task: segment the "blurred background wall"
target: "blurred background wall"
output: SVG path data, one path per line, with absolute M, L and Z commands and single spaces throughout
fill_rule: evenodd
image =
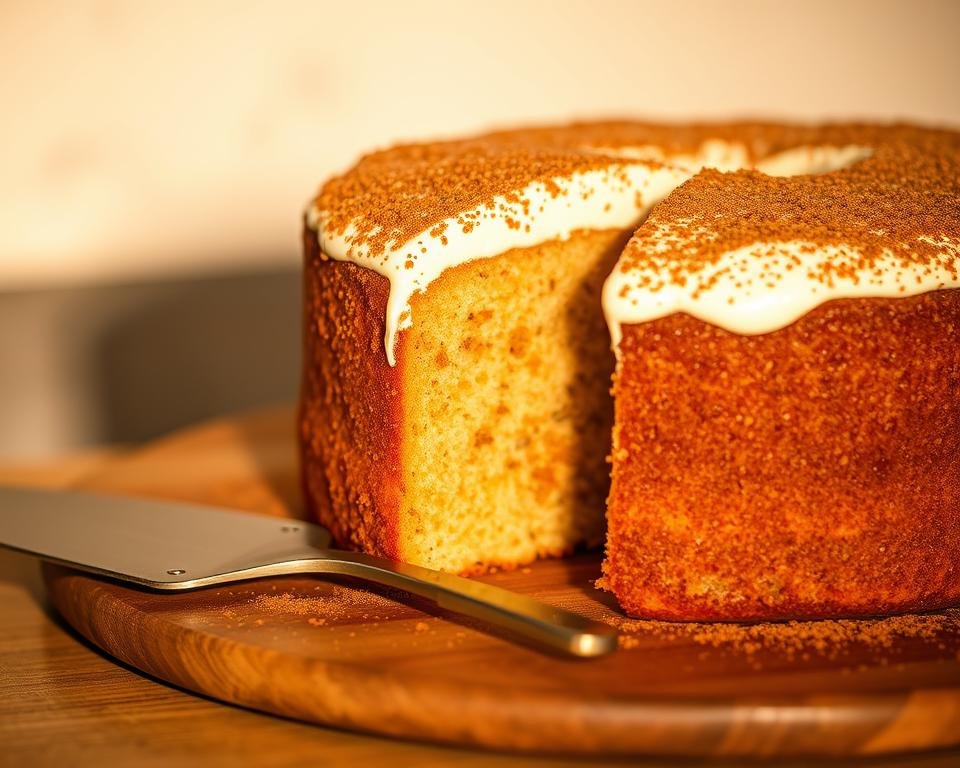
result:
M 949 0 L 808 0 L 799 4 L 766 0 L 637 1 L 333 2 L 169 2 L 82 0 L 66 3 L 0 1 L 0 458 L 53 454 L 96 442 L 138 441 L 207 416 L 295 398 L 299 361 L 299 214 L 320 180 L 352 162 L 359 153 L 399 140 L 447 135 L 511 123 L 612 115 L 684 118 L 731 116 L 908 119 L 960 126 L 960 3 Z

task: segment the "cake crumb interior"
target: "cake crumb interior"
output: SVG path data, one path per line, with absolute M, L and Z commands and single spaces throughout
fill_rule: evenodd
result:
M 413 327 L 401 335 L 404 394 L 404 504 L 399 520 L 405 560 L 455 572 L 475 572 L 494 565 L 516 565 L 540 557 L 568 553 L 579 544 L 594 545 L 601 543 L 612 413 L 608 388 L 614 362 L 600 305 L 601 285 L 623 247 L 626 234 L 617 230 L 574 233 L 570 239 L 514 250 L 496 258 L 471 262 L 445 272 L 428 290 L 413 297 Z

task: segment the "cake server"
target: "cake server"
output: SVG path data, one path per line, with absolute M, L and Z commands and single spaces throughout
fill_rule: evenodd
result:
M 339 574 L 373 582 L 429 599 L 441 607 L 508 630 L 532 642 L 578 657 L 602 656 L 616 649 L 617 633 L 612 627 L 488 584 L 413 565 L 331 548 L 331 536 L 324 527 L 306 522 L 192 504 L 87 493 L 0 486 L 0 545 L 56 563 L 154 590 L 180 591 L 268 576 L 299 574 Z

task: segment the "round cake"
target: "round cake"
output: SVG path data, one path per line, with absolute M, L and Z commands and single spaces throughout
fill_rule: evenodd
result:
M 500 132 L 464 140 L 401 146 L 372 154 L 323 187 L 308 209 L 305 225 L 305 356 L 300 418 L 303 482 L 308 507 L 341 544 L 461 574 L 519 564 L 607 541 L 603 583 L 631 615 L 662 618 L 735 620 L 854 615 L 935 608 L 960 600 L 960 324 L 960 134 L 911 126 L 722 124 L 675 126 L 611 122 Z

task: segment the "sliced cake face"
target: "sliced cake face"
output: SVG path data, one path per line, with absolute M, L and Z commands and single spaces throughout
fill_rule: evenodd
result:
M 595 543 L 602 533 L 607 453 L 613 462 L 605 579 L 627 610 L 636 615 L 725 619 L 849 614 L 939 605 L 959 595 L 947 552 L 957 533 L 957 289 L 960 285 L 960 139 L 957 134 L 902 126 L 650 125 L 624 122 L 502 132 L 461 141 L 405 146 L 375 153 L 325 186 L 307 211 L 305 372 L 301 410 L 301 443 L 307 504 L 343 544 L 460 573 L 513 565 Z M 616 420 L 610 452 L 610 338 L 616 355 Z M 832 528 L 821 523 L 830 498 L 839 520 Z M 915 511 L 906 504 L 908 486 L 924 497 Z
M 624 234 L 615 230 L 574 233 L 570 238 L 465 264 L 445 272 L 429 290 L 412 298 L 413 325 L 400 335 L 394 367 L 387 364 L 382 348 L 387 280 L 352 264 L 322 259 L 315 245 L 308 244 L 306 358 L 300 421 L 303 470 L 308 506 L 340 542 L 386 556 L 454 572 L 473 572 L 496 565 L 508 566 L 602 542 L 602 510 L 609 485 L 607 462 L 613 409 L 608 393 L 613 364 L 605 322 L 599 310 L 601 286 L 624 245 Z
M 575 546 L 599 546 L 603 530 L 602 511 L 608 489 L 607 457 L 613 416 L 608 393 L 613 362 L 602 314 L 598 311 L 601 287 L 623 245 L 623 234 L 616 230 L 573 234 L 569 239 L 507 252 L 499 257 L 471 262 L 445 272 L 428 291 L 413 297 L 411 330 L 402 333 L 397 364 L 403 371 L 403 427 L 402 446 L 404 490 L 398 529 L 403 559 L 446 570 L 468 573 L 494 565 L 508 566 L 572 552 Z

